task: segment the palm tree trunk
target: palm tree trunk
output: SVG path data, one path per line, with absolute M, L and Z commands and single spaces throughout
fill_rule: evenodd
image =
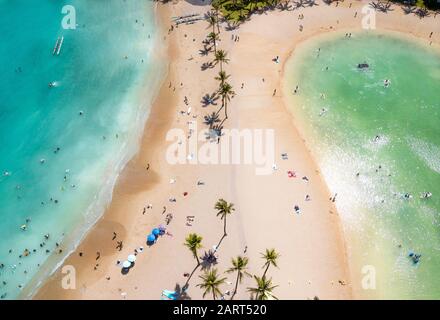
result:
M 265 278 L 267 272 L 270 266 L 270 264 L 268 264 L 264 272 L 262 277 Z
M 226 234 L 224 234 L 220 240 L 216 247 L 216 252 L 218 250 L 223 240 L 226 236 Z
M 197 269 L 198 269 L 201 264 L 198 261 L 198 263 L 191 273 L 186 282 L 183 288 L 187 288 L 190 280 L 194 274 Z
M 225 107 L 225 98 L 226 97 L 222 96 L 222 105 L 217 112 L 216 115 L 217 116 L 219 115 L 221 110 Z M 223 123 L 222 121 L 221 125 Z
M 239 270 L 237 273 L 236 283 L 235 286 L 234 291 L 231 297 L 231 299 L 232 301 L 235 296 L 237 292 L 239 282 L 240 272 Z
M 222 126 L 224 122 L 228 119 L 227 110 L 227 104 L 226 102 L 224 106 L 225 110 L 225 117 L 220 124 L 220 128 Z
M 197 265 L 196 266 L 191 273 L 186 282 L 184 288 L 188 286 L 190 280 L 197 269 L 201 264 L 196 251 L 193 254 L 197 262 Z
M 226 225 L 226 217 L 225 215 L 224 222 L 224 235 L 227 236 L 227 235 L 226 228 L 227 230 Z
M 212 289 L 213 293 L 213 300 L 216 300 L 215 291 L 216 290 Z
M 222 106 L 217 110 L 216 115 L 217 117 L 219 115 L 221 111 L 224 107 L 223 103 Z
M 213 40 L 214 44 L 214 52 L 216 55 L 216 40 L 214 36 L 214 42 Z M 213 34 L 216 35 L 215 30 L 215 23 L 213 23 Z
M 215 10 L 216 16 L 216 21 L 218 33 L 220 35 L 219 20 L 218 10 L 217 9 Z

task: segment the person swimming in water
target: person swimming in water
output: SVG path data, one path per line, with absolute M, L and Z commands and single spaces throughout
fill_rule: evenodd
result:
M 423 192 L 420 196 L 421 199 L 427 199 L 431 197 L 432 195 L 432 193 L 430 192 Z
M 404 199 L 408 200 L 412 198 L 412 195 L 408 193 L 405 193 L 403 196 Z

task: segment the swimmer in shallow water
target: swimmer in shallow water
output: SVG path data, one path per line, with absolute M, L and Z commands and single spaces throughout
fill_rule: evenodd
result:
M 423 192 L 420 196 L 421 199 L 427 199 L 431 197 L 432 195 L 432 193 L 430 192 Z

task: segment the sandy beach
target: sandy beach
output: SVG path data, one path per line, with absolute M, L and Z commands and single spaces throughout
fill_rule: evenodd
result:
M 274 11 L 254 16 L 236 30 L 226 31 L 223 23 L 218 47 L 228 52 L 229 63 L 224 66 L 236 93 L 229 106 L 229 118 L 224 127 L 234 129 L 274 129 L 276 170 L 270 175 L 256 175 L 254 165 L 205 165 L 201 164 L 171 165 L 165 159 L 170 142 L 165 139 L 167 132 L 176 128 L 188 131 L 188 121 L 197 121 L 199 131 L 204 128 L 203 116 L 216 110 L 213 106 L 202 107 L 200 101 L 203 96 L 216 90 L 218 67 L 201 71 L 202 64 L 213 60 L 213 54 L 201 56 L 202 43 L 210 29 L 204 20 L 191 25 L 182 25 L 168 33 L 172 17 L 193 13 L 206 13 L 210 6 L 179 2 L 158 5 L 158 12 L 164 27 L 164 40 L 167 44 L 168 73 L 155 101 L 144 131 L 139 152 L 128 164 L 119 177 L 112 199 L 104 215 L 90 231 L 76 250 L 64 263 L 76 269 L 76 290 L 66 290 L 61 287 L 62 273 L 60 268 L 39 290 L 34 299 L 160 299 L 162 290 L 180 290 L 187 279 L 182 274 L 193 271 L 195 261 L 190 252 L 183 244 L 187 235 L 195 232 L 203 237 L 201 254 L 217 243 L 223 233 L 223 223 L 216 215 L 214 204 L 220 197 L 234 203 L 236 211 L 228 218 L 228 235 L 222 243 L 216 268 L 223 274 L 230 266 L 231 258 L 241 255 L 249 257 L 249 270 L 251 274 L 261 275 L 264 262 L 260 254 L 267 248 L 275 248 L 280 254 L 277 268 L 271 268 L 268 273 L 277 287 L 273 293 L 280 299 L 350 299 L 360 296 L 352 282 L 360 280 L 361 270 L 350 270 L 342 225 L 329 191 L 309 150 L 306 138 L 301 135 L 301 127 L 287 107 L 289 93 L 284 88 L 283 66 L 298 43 L 322 33 L 349 30 L 354 33 L 362 29 L 360 12 L 366 1 L 347 1 L 329 6 L 319 1 L 319 6 L 286 12 Z M 377 12 L 376 29 L 398 31 L 438 43 L 440 39 L 440 18 L 433 15 L 422 20 L 413 15 L 405 15 L 397 5 L 387 14 Z M 170 212 L 174 217 L 167 229 L 170 235 L 164 235 L 150 248 L 144 242 L 151 229 L 165 223 L 165 218 Z M 145 250 L 138 254 L 135 266 L 124 276 L 116 263 L 143 246 Z M 196 286 L 202 273 L 199 268 L 195 274 L 183 299 L 202 299 L 203 291 Z M 246 288 L 254 285 L 253 278 L 245 278 L 238 289 L 235 299 L 250 299 Z M 233 290 L 235 274 L 225 274 L 228 283 L 221 287 L 222 292 Z M 186 216 L 195 216 L 191 227 L 186 224 Z M 287 177 L 288 170 L 296 171 L 297 178 Z M 188 98 L 191 114 L 187 112 L 184 97 Z M 301 214 L 294 214 L 294 205 L 301 207 Z M 288 153 L 288 160 L 281 160 L 281 153 Z M 119 240 L 124 244 L 121 250 L 116 248 Z M 272 61 L 277 55 L 281 61 L 277 64 Z M 233 36 L 239 36 L 239 41 L 234 41 Z M 305 19 L 297 19 L 302 13 Z M 311 201 L 304 200 L 310 194 Z

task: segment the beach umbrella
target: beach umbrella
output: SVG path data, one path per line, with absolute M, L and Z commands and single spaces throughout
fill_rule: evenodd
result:
M 165 234 L 166 230 L 166 227 L 162 225 L 159 226 L 160 233 L 161 235 Z
M 136 260 L 136 256 L 132 254 L 130 255 L 129 255 L 127 259 L 129 262 L 134 263 Z
M 123 265 L 123 268 L 127 269 L 131 267 L 131 262 L 127 261 L 124 261 L 122 267 Z
M 147 240 L 149 242 L 153 242 L 157 239 L 156 238 L 153 234 L 149 234 L 151 235 L 148 235 Z
M 157 228 L 156 228 L 152 230 L 152 233 L 156 238 L 159 234 L 160 236 L 160 230 Z

